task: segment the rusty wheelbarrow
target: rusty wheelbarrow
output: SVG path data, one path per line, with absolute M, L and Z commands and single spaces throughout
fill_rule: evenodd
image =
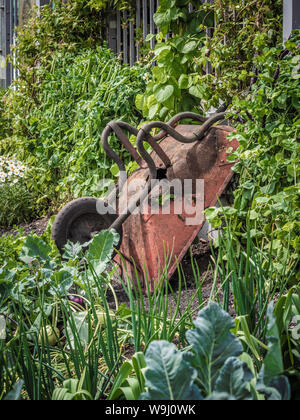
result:
M 222 125 L 214 126 L 217 122 L 225 119 L 226 113 L 219 113 L 207 119 L 197 114 L 186 112 L 177 115 L 167 123 L 159 122 L 152 122 L 145 125 L 139 130 L 124 122 L 110 122 L 102 133 L 102 145 L 108 156 L 116 162 L 120 171 L 119 182 L 106 200 L 100 200 L 93 197 L 86 197 L 75 200 L 66 205 L 58 214 L 53 225 L 52 236 L 61 252 L 68 240 L 83 244 L 90 240 L 94 234 L 106 229 L 114 229 L 120 234 L 119 251 L 114 257 L 124 276 L 126 272 L 135 281 L 137 273 L 145 289 L 148 284 L 149 291 L 153 291 L 162 274 L 170 278 L 203 226 L 204 220 L 203 210 L 215 205 L 232 177 L 232 164 L 226 161 L 228 145 L 235 151 L 239 145 L 236 139 L 229 142 L 226 136 L 234 130 L 230 127 Z M 123 161 L 109 145 L 108 138 L 113 132 L 140 167 L 128 177 Z M 136 149 L 132 144 L 125 133 L 136 136 Z M 183 125 L 178 123 L 183 120 L 191 120 L 200 124 Z M 151 136 L 152 129 L 161 129 L 159 135 Z

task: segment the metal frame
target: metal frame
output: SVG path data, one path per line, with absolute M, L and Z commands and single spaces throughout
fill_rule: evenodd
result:
M 284 18 L 283 41 L 286 42 L 289 38 L 291 34 L 292 31 L 296 29 L 300 29 L 300 1 L 298 0 L 283 0 L 283 12 Z

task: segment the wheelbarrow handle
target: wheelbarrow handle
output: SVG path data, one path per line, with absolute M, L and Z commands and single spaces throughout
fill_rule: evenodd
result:
M 108 124 L 105 128 L 102 134 L 102 146 L 104 150 L 109 157 L 114 160 L 118 167 L 120 172 L 120 175 L 118 185 L 118 189 L 120 192 L 123 186 L 126 182 L 127 178 L 125 165 L 121 158 L 119 157 L 109 145 L 108 142 L 108 138 L 109 136 L 114 130 L 112 126 Z
M 157 171 L 156 166 L 151 156 L 144 148 L 143 144 L 144 140 L 150 144 L 149 138 L 153 141 L 156 137 L 151 137 L 149 133 L 154 128 L 160 128 L 163 134 L 166 133 L 182 143 L 190 143 L 203 140 L 208 130 L 218 121 L 225 119 L 227 113 L 223 112 L 224 113 L 219 113 L 207 119 L 196 114 L 188 113 L 183 113 L 173 118 L 173 124 L 177 118 L 177 123 L 180 119 L 191 118 L 200 121 L 204 121 L 204 124 L 191 136 L 183 136 L 167 123 L 157 122 L 152 122 L 145 125 L 139 130 L 137 137 L 137 147 L 140 154 L 149 166 L 150 176 L 145 187 L 138 198 L 133 200 L 129 205 L 126 212 L 120 215 L 111 226 L 112 229 L 119 229 L 120 227 L 135 209 L 136 207 L 141 205 L 151 191 L 152 185 L 151 180 L 157 179 Z
M 190 119 L 204 123 L 209 119 L 196 113 L 190 112 L 183 112 L 176 115 L 170 119 L 167 123 L 170 126 L 174 128 L 178 123 L 179 122 L 184 119 Z M 166 137 L 167 135 L 166 131 L 163 130 L 155 136 L 152 138 L 156 141 L 159 141 Z
M 178 122 L 180 119 L 189 118 L 196 119 L 201 121 L 205 120 L 204 124 L 190 136 L 183 136 L 171 126 L 167 123 L 156 121 L 148 123 L 142 126 L 138 133 L 137 138 L 137 148 L 139 152 L 142 157 L 146 162 L 149 168 L 150 174 L 151 179 L 157 179 L 157 171 L 156 166 L 152 158 L 149 154 L 144 147 L 143 143 L 147 141 L 150 145 L 149 139 L 148 141 L 151 130 L 155 128 L 160 128 L 162 132 L 174 138 L 178 141 L 182 143 L 192 143 L 196 141 L 201 141 L 205 136 L 208 130 L 218 121 L 225 119 L 227 113 L 223 112 L 224 113 L 218 113 L 207 119 L 196 114 L 189 113 L 185 113 L 179 114 L 175 117 Z M 162 134 L 157 135 L 161 136 Z
M 108 155 L 110 157 L 118 164 L 120 163 L 120 159 L 118 156 L 108 144 L 108 138 L 111 133 L 114 132 L 123 145 L 131 155 L 138 163 L 140 166 L 141 162 L 141 158 L 135 149 L 130 142 L 128 138 L 121 129 L 124 129 L 135 136 L 137 136 L 138 130 L 129 124 L 125 122 L 121 121 L 113 121 L 108 123 L 105 129 L 102 134 L 102 144 L 103 148 Z

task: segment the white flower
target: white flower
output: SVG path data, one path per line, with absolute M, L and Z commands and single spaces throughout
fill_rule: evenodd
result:
M 23 178 L 27 169 L 25 165 L 14 157 L 10 158 L 8 158 L 4 156 L 0 156 L 0 180 L 2 184 L 6 181 L 11 181 L 15 176 Z M 14 181 L 15 184 L 18 181 Z

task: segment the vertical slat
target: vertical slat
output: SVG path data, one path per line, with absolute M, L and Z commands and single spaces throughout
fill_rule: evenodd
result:
M 125 64 L 128 64 L 128 31 L 127 22 L 128 14 L 125 10 L 123 13 L 124 26 L 123 29 L 123 60 Z
M 120 11 L 117 11 L 117 54 L 120 54 L 121 52 L 121 16 Z
M 143 0 L 143 38 L 145 39 L 147 37 L 148 31 L 148 4 L 147 0 Z
M 207 74 L 211 74 L 212 72 L 212 67 L 210 62 L 208 61 L 206 65 L 206 72 Z M 211 38 L 213 36 L 214 30 L 215 29 L 206 29 L 206 34 L 207 38 Z M 208 0 L 207 2 L 211 4 L 215 3 L 214 2 L 214 0 Z
M 11 20 L 10 16 L 11 10 L 11 5 L 10 0 L 5 0 L 5 20 L 4 18 L 5 24 L 5 52 L 4 56 L 6 57 L 10 53 L 11 35 Z M 6 80 L 5 84 L 7 88 L 10 85 L 11 81 L 11 65 L 7 63 L 6 72 Z
M 141 0 L 136 0 L 136 35 L 139 30 L 140 30 L 141 22 Z M 140 50 L 139 39 L 137 39 L 136 46 L 136 60 L 139 61 L 140 57 Z
M 129 28 L 129 62 L 130 66 L 133 66 L 135 61 L 135 57 L 134 38 L 134 24 L 132 20 L 133 19 L 130 19 Z
M 151 34 L 155 34 L 155 30 L 154 15 L 154 0 L 150 0 L 149 12 L 150 16 L 150 32 Z M 150 42 L 150 48 L 154 49 L 155 45 L 155 38 L 152 38 Z
M 12 3 L 12 30 L 13 40 L 12 42 L 15 47 L 16 44 L 16 33 L 15 28 L 17 25 L 17 0 L 13 0 Z M 13 53 L 13 57 L 12 76 L 12 80 L 16 80 L 17 78 L 16 61 L 16 57 L 15 53 Z
M 115 53 L 117 53 L 117 19 L 116 14 L 112 14 L 108 16 L 108 45 L 111 50 Z

